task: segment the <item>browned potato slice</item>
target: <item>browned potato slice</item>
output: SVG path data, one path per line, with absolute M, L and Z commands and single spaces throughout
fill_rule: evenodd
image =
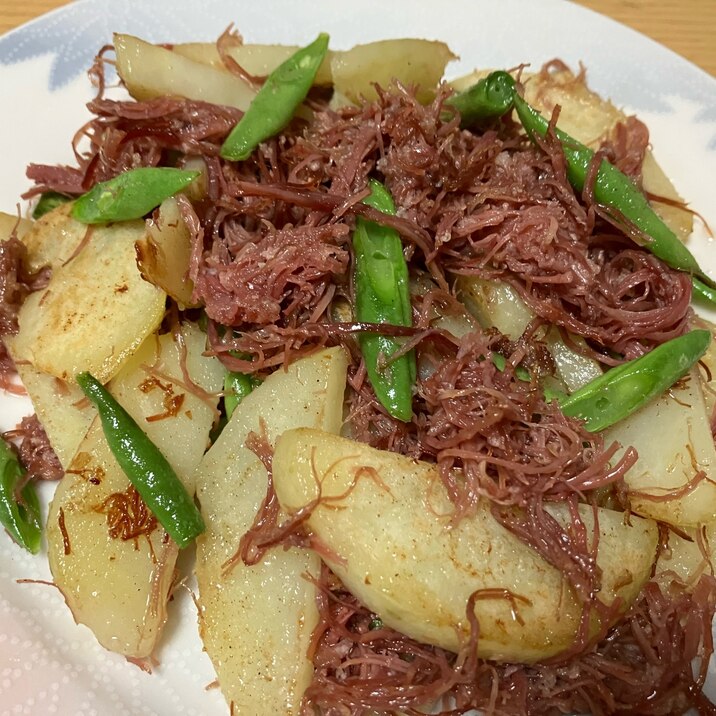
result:
M 250 74 L 259 77 L 265 76 L 269 74 L 298 50 L 300 46 L 274 45 L 246 44 L 230 49 L 229 55 L 246 71 Z M 194 61 L 209 65 L 217 69 L 226 70 L 214 43 L 185 43 L 172 46 L 173 51 Z M 329 50 L 324 61 L 319 68 L 314 83 L 318 85 L 332 85 L 331 64 L 331 58 L 334 53 Z
M 56 377 L 39 371 L 28 364 L 16 363 L 17 371 L 31 401 L 36 414 L 46 433 L 50 443 L 62 466 L 66 470 L 88 430 L 96 413 L 87 402 L 80 388 L 72 382 L 63 381 Z M 15 356 L 12 336 L 3 337 L 11 356 Z
M 47 529 L 49 559 L 54 581 L 62 591 L 76 621 L 89 627 L 104 647 L 138 660 L 151 656 L 166 620 L 166 604 L 174 579 L 177 548 L 161 527 L 155 524 L 110 451 L 99 422 L 96 418 L 58 487 L 50 508 Z M 206 448 L 218 396 L 209 403 L 182 386 L 181 351 L 170 334 L 149 337 L 109 386 L 115 396 L 159 447 L 192 492 L 194 471 Z M 207 391 L 220 390 L 224 372 L 216 359 L 202 356 L 206 338 L 196 327 L 186 326 L 184 332 L 188 352 L 187 367 L 191 377 Z M 163 376 L 154 377 L 144 366 L 157 366 Z
M 716 451 L 705 406 L 702 386 L 697 367 L 665 394 L 604 432 L 606 443 L 616 440 L 623 446 L 633 446 L 639 454 L 639 460 L 626 476 L 626 483 L 630 493 L 631 508 L 639 514 L 683 527 L 716 521 Z M 664 500 L 674 490 L 682 492 Z M 700 479 L 699 471 L 704 471 L 705 479 Z M 695 486 L 689 489 L 689 483 L 696 480 Z M 650 496 L 663 499 L 649 499 Z
M 417 85 L 421 88 L 417 97 L 422 101 L 429 101 L 434 95 L 435 89 L 443 76 L 447 63 L 456 58 L 445 43 L 418 39 L 400 39 L 379 41 L 362 45 L 358 45 L 347 51 L 334 53 L 331 63 L 331 68 L 335 90 L 352 102 L 358 102 L 362 96 L 370 100 L 376 97 L 374 82 L 386 89 L 395 78 L 406 86 Z
M 197 492 L 208 531 L 198 539 L 196 571 L 199 585 L 200 629 L 205 648 L 215 667 L 219 683 L 232 712 L 260 715 L 298 715 L 303 694 L 312 677 L 312 665 L 305 654 L 318 619 L 314 586 L 304 575 L 318 576 L 321 562 L 315 554 L 305 549 L 271 550 L 256 566 L 246 566 L 239 559 L 228 572 L 224 564 L 236 553 L 241 537 L 250 528 L 267 490 L 267 473 L 258 457 L 245 445 L 249 433 L 265 433 L 271 445 L 285 429 L 306 425 L 337 433 L 341 425 L 346 373 L 346 357 L 341 348 L 331 348 L 292 363 L 286 370 L 279 369 L 239 404 L 221 435 L 203 459 L 197 474 Z
M 456 282 L 456 287 L 459 297 L 484 328 L 493 326 L 512 340 L 518 340 L 535 316 L 514 288 L 503 282 L 486 280 L 471 276 L 459 276 Z M 545 339 L 555 364 L 558 377 L 569 391 L 573 392 L 602 374 L 602 370 L 598 362 L 583 355 L 570 347 L 562 338 L 558 330 L 554 328 L 547 333 Z M 583 342 L 582 337 L 572 336 L 572 341 L 578 344 Z
M 256 93 L 252 87 L 230 73 L 190 59 L 172 51 L 146 42 L 130 35 L 115 33 L 114 40 L 118 72 L 132 96 L 139 100 L 143 100 L 166 96 L 182 97 L 235 107 L 246 110 Z
M 528 662 L 553 656 L 572 645 L 582 609 L 560 573 L 493 519 L 488 502 L 481 505 L 475 516 L 450 526 L 450 503 L 435 466 L 315 430 L 302 429 L 285 432 L 277 442 L 272 464 L 276 493 L 284 509 L 292 513 L 321 496 L 307 523 L 327 550 L 325 559 L 354 595 L 392 627 L 420 641 L 457 652 L 469 633 L 466 610 L 470 596 L 479 590 L 506 589 L 516 596 L 517 620 L 511 603 L 503 598 L 477 600 L 475 610 L 480 628 L 478 652 L 481 657 L 497 660 Z M 655 556 L 658 530 L 652 521 L 634 518 L 627 524 L 622 513 L 598 509 L 598 563 L 602 576 L 600 598 L 606 605 L 621 597 L 625 609 L 631 604 L 649 575 Z M 562 524 L 570 522 L 566 505 L 550 505 L 546 510 Z M 592 507 L 584 505 L 579 512 L 588 529 L 594 526 Z
M 23 239 L 33 225 L 32 221 L 28 219 L 18 217 L 4 212 L 0 212 L 0 241 L 6 241 L 15 229 L 18 238 Z
M 72 380 L 80 371 L 89 371 L 102 382 L 114 375 L 124 362 L 159 324 L 164 314 L 166 294 L 142 279 L 136 264 L 134 244 L 145 235 L 144 221 L 125 222 L 88 229 L 59 211 L 51 216 L 50 223 L 60 242 L 68 240 L 68 252 L 73 236 L 90 231 L 87 242 L 70 262 L 55 266 L 47 289 L 30 294 L 19 312 L 19 330 L 13 345 L 17 359 L 30 362 L 36 369 L 64 380 Z M 67 253 L 64 249 L 55 257 L 58 263 Z M 49 231 L 42 244 L 50 240 Z
M 176 199 L 172 197 L 163 202 L 158 212 L 156 220 L 148 220 L 146 234 L 136 242 L 137 262 L 140 271 L 144 279 L 159 287 L 180 304 L 186 307 L 192 307 L 200 305 L 192 301 L 193 281 L 188 277 L 189 263 L 191 252 L 191 235 L 181 215 Z
M 64 263 L 68 262 L 89 231 L 87 226 L 75 221 L 70 218 L 71 204 L 67 203 L 58 207 L 35 221 L 22 237 L 23 242 L 28 248 L 28 266 L 32 271 L 36 271 L 45 266 L 49 266 L 54 269 L 61 267 Z

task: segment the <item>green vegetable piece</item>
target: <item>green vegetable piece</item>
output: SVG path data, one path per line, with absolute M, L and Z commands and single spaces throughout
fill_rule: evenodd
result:
M 702 281 L 695 277 L 692 277 L 692 297 L 694 297 L 716 305 L 716 289 L 706 284 Z
M 403 253 L 400 237 L 395 230 L 358 217 L 353 238 L 355 257 L 354 278 L 356 319 L 361 322 L 382 323 L 403 326 L 412 326 L 412 311 L 410 299 L 408 269 Z M 402 346 L 400 341 L 387 336 L 367 333 L 360 335 L 359 340 L 369 380 L 380 402 L 393 417 L 408 423 L 412 417 L 412 391 L 416 378 L 416 359 L 413 351 L 392 361 L 390 357 Z M 389 192 L 378 182 L 370 180 L 371 195 L 363 202 L 384 213 L 395 214 L 395 207 Z M 385 363 L 384 371 L 379 370 L 380 363 Z
M 72 217 L 81 223 L 94 224 L 124 221 L 141 218 L 158 206 L 165 200 L 188 186 L 201 173 L 197 171 L 189 171 L 165 167 L 142 167 L 127 171 L 108 181 L 96 185 L 87 193 L 77 199 L 72 207 Z
M 445 103 L 457 109 L 461 116 L 461 124 L 463 128 L 472 126 L 486 120 L 503 116 L 512 108 L 515 94 L 515 82 L 511 75 L 504 71 L 494 71 L 466 90 L 449 98 Z
M 688 372 L 707 350 L 712 338 L 708 330 L 694 330 L 659 346 L 646 355 L 613 368 L 569 396 L 560 401 L 561 408 L 565 415 L 584 419 L 586 429 L 591 432 L 598 432 L 624 419 L 663 393 Z
M 260 143 L 279 133 L 291 120 L 296 110 L 305 99 L 313 83 L 318 70 L 327 53 L 329 38 L 327 34 L 321 33 L 314 42 L 300 49 L 269 74 L 264 84 L 253 100 L 242 118 L 233 129 L 224 143 L 220 153 L 223 158 L 235 161 L 247 159 Z
M 254 376 L 236 372 L 230 372 L 225 376 L 224 385 L 224 406 L 227 418 L 231 417 L 235 409 L 243 399 L 257 387 L 261 381 Z
M 627 224 L 635 226 L 646 238 L 645 248 L 673 268 L 695 275 L 709 286 L 716 286 L 700 267 L 692 254 L 654 211 L 643 193 L 630 178 L 604 159 L 598 171 L 594 187 L 594 197 L 598 203 L 615 211 L 615 221 L 625 220 Z M 556 135 L 562 144 L 567 164 L 568 180 L 576 190 L 583 191 L 589 167 L 595 152 L 557 128 Z M 549 122 L 515 93 L 514 101 L 516 113 L 528 134 L 546 136 Z
M 491 355 L 492 362 L 499 371 L 504 372 L 507 364 L 506 358 L 501 354 L 493 352 Z M 529 371 L 519 364 L 515 369 L 515 376 L 520 380 L 524 382 L 531 382 L 531 377 Z
M 27 483 L 18 493 L 18 489 L 25 477 L 25 473 L 18 460 L 14 451 L 6 441 L 0 439 L 0 523 L 7 531 L 13 540 L 19 545 L 35 555 L 40 549 L 42 532 L 40 508 L 37 496 L 32 483 Z
M 108 444 L 116 460 L 146 504 L 169 535 L 181 549 L 185 547 L 206 529 L 203 520 L 193 500 L 164 456 L 121 405 L 115 399 L 89 372 L 79 373 L 76 379 L 84 393 L 97 409 Z
M 54 191 L 49 191 L 42 194 L 32 213 L 32 218 L 36 220 L 58 207 L 72 200 L 71 197 Z

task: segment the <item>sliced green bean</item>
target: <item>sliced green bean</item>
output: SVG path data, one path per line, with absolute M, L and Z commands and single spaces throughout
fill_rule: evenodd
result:
M 713 337 L 708 330 L 696 330 L 666 342 L 642 357 L 617 366 L 560 401 L 561 408 L 565 415 L 584 420 L 586 429 L 591 432 L 598 432 L 624 419 L 666 391 L 692 368 L 705 353 Z
M 224 407 L 227 418 L 230 418 L 236 408 L 248 394 L 249 394 L 262 382 L 257 378 L 253 376 L 237 372 L 230 372 L 225 376 L 224 385 Z
M 184 548 L 205 530 L 205 525 L 193 500 L 162 453 L 141 429 L 134 420 L 106 389 L 90 374 L 85 372 L 78 375 L 76 379 L 84 393 L 97 409 L 108 445 L 118 463 L 146 504 L 169 535 L 180 548 Z
M 512 108 L 515 94 L 515 82 L 511 75 L 504 71 L 494 71 L 464 91 L 449 98 L 445 103 L 457 109 L 461 116 L 461 124 L 463 128 L 472 126 L 486 120 L 496 118 L 504 115 Z
M 399 236 L 395 230 L 358 217 L 353 238 L 355 257 L 354 283 L 356 319 L 361 322 L 380 323 L 403 326 L 412 326 L 412 309 L 410 299 L 408 270 Z M 416 363 L 413 351 L 394 360 L 389 359 L 401 346 L 401 342 L 392 337 L 366 333 L 360 335 L 359 340 L 369 380 L 378 399 L 390 414 L 402 421 L 409 422 L 412 417 L 412 392 L 416 377 Z M 389 192 L 378 182 L 370 180 L 371 195 L 363 202 L 384 213 L 395 214 L 395 208 Z M 380 363 L 385 363 L 384 369 L 379 369 Z
M 700 267 L 694 256 L 655 212 L 644 194 L 631 179 L 604 159 L 597 173 L 593 191 L 597 202 L 615 211 L 614 219 L 618 222 L 624 220 L 630 226 L 635 226 L 645 238 L 645 248 L 673 268 L 697 276 L 706 286 L 716 286 Z M 574 188 L 581 192 L 584 188 L 588 171 L 595 152 L 557 128 L 555 132 L 562 145 L 566 159 L 568 179 Z M 549 124 L 545 118 L 515 93 L 515 110 L 528 135 L 546 136 Z M 714 299 L 701 294 L 708 300 Z
M 53 191 L 43 192 L 32 213 L 32 218 L 36 220 L 58 207 L 72 200 L 70 196 Z
M 35 555 L 40 549 L 42 532 L 40 508 L 38 499 L 33 485 L 29 482 L 19 489 L 25 477 L 25 473 L 18 460 L 14 451 L 5 440 L 0 439 L 0 522 L 15 542 L 22 547 Z
M 292 119 L 296 110 L 304 100 L 313 84 L 317 72 L 327 53 L 329 38 L 327 34 L 321 33 L 314 42 L 296 52 L 273 71 L 269 75 L 242 118 L 233 129 L 221 148 L 221 157 L 238 162 L 247 159 L 260 143 L 282 131 Z
M 130 220 L 141 218 L 158 206 L 165 200 L 185 188 L 199 176 L 200 172 L 166 167 L 142 167 L 127 171 L 108 181 L 96 185 L 87 193 L 77 199 L 72 207 L 72 217 L 81 223 L 96 224 Z

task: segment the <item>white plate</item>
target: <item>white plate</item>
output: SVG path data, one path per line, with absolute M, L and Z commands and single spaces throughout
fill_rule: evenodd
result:
M 213 40 L 233 21 L 250 42 L 308 43 L 322 29 L 331 33 L 333 47 L 348 47 L 357 42 L 391 37 L 412 36 L 446 40 L 462 60 L 448 69 L 454 77 L 477 67 L 510 67 L 526 61 L 536 66 L 558 56 L 574 67 L 581 61 L 588 67 L 591 87 L 637 113 L 650 126 L 656 156 L 683 195 L 716 229 L 716 80 L 676 55 L 631 30 L 564 0 L 454 0 L 448 3 L 423 0 L 366 0 L 350 3 L 333 0 L 312 0 L 311 4 L 284 0 L 151 0 L 79 0 L 0 38 L 0 105 L 2 109 L 0 210 L 14 213 L 20 193 L 29 185 L 23 174 L 28 161 L 71 163 L 70 138 L 87 116 L 83 103 L 93 95 L 84 72 L 98 49 L 117 31 L 133 33 L 154 41 Z M 180 590 L 170 609 L 170 621 L 158 655 L 161 665 L 151 676 L 100 648 L 86 627 L 76 626 L 57 589 L 39 584 L 16 584 L 17 578 L 50 579 L 44 556 L 30 557 L 0 534 L 0 699 L 0 716 L 13 714 L 210 716 L 228 713 L 219 691 L 205 689 L 215 676 L 196 634 L 196 614 L 189 596 Z M 692 244 L 700 260 L 716 274 L 716 255 L 701 226 Z M 0 401 L 0 429 L 12 427 L 27 404 L 4 397 Z

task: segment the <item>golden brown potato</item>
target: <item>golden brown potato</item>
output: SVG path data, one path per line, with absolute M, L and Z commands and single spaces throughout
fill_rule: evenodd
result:
M 244 44 L 230 49 L 228 54 L 248 73 L 261 78 L 269 74 L 298 50 L 299 46 L 250 44 Z M 173 51 L 194 61 L 209 65 L 217 69 L 226 70 L 216 47 L 216 43 L 185 43 L 172 46 Z M 330 50 L 318 70 L 314 84 L 323 86 L 327 86 L 333 83 L 331 71 L 331 58 L 334 53 Z
M 337 433 L 341 426 L 347 359 L 341 348 L 331 348 L 294 362 L 287 369 L 274 372 L 239 404 L 217 442 L 211 447 L 197 471 L 197 493 L 208 530 L 198 539 L 196 571 L 199 585 L 200 633 L 216 671 L 221 689 L 233 712 L 242 714 L 298 716 L 303 694 L 312 677 L 312 664 L 305 654 L 318 619 L 315 588 L 303 575 L 319 576 L 320 560 L 315 554 L 305 549 L 272 550 L 253 566 L 246 566 L 239 559 L 227 573 L 225 565 L 237 551 L 242 535 L 249 530 L 267 489 L 267 473 L 258 457 L 245 444 L 250 433 L 262 434 L 263 429 L 271 445 L 286 428 L 312 426 Z
M 577 599 L 565 583 L 561 572 L 547 563 L 495 520 L 486 501 L 479 507 L 476 515 L 450 526 L 450 503 L 435 466 L 315 430 L 302 429 L 285 432 L 277 442 L 272 465 L 277 496 L 286 512 L 293 513 L 320 497 L 306 524 L 327 549 L 325 560 L 357 598 L 390 626 L 418 640 L 457 652 L 469 633 L 466 611 L 470 595 L 481 590 L 508 590 L 515 596 L 516 619 L 511 602 L 504 598 L 477 600 L 475 610 L 480 625 L 479 656 L 496 660 L 529 662 L 555 655 L 572 645 L 582 612 Z M 649 576 L 655 556 L 658 529 L 653 521 L 634 518 L 627 524 L 622 513 L 598 509 L 599 536 L 597 562 L 602 572 L 600 599 L 610 605 L 618 596 L 628 608 Z M 566 505 L 547 506 L 548 512 L 563 525 L 570 522 Z M 579 512 L 588 530 L 594 527 L 592 507 L 584 505 Z
M 716 451 L 705 406 L 701 381 L 697 367 L 666 393 L 604 432 L 605 442 L 618 441 L 621 445 L 634 447 L 639 455 L 639 461 L 626 475 L 626 484 L 629 490 L 631 507 L 636 513 L 682 527 L 695 527 L 701 524 L 716 521 Z M 700 470 L 705 474 L 705 480 L 699 476 Z M 689 489 L 689 484 L 696 480 L 695 486 Z
M 138 660 L 151 656 L 166 620 L 166 603 L 174 581 L 177 547 L 156 524 L 112 455 L 99 422 L 96 418 L 58 487 L 50 507 L 47 529 L 49 559 L 54 581 L 62 591 L 77 623 L 87 624 L 103 647 Z M 218 395 L 209 403 L 179 385 L 183 379 L 180 348 L 169 334 L 149 337 L 109 386 L 111 391 L 163 453 L 192 493 L 194 472 L 206 448 Z M 202 356 L 206 337 L 195 327 L 186 325 L 184 331 L 188 354 L 187 367 L 192 378 L 207 391 L 219 391 L 225 374 L 217 359 Z M 144 366 L 155 366 L 162 371 L 162 378 L 153 377 Z
M 418 39 L 400 39 L 379 41 L 356 46 L 347 51 L 334 53 L 330 63 L 335 91 L 352 102 L 358 102 L 362 96 L 369 100 L 376 98 L 374 83 L 386 89 L 395 78 L 407 87 L 415 85 L 419 86 L 418 98 L 422 101 L 429 101 L 434 95 L 435 89 L 443 76 L 447 63 L 456 58 L 445 43 Z
M 132 96 L 139 100 L 144 100 L 166 96 L 182 97 L 235 107 L 246 110 L 256 93 L 255 89 L 229 72 L 215 68 L 126 34 L 114 34 L 118 73 Z
M 43 247 L 55 235 L 60 243 L 69 242 L 52 260 L 56 264 L 47 288 L 29 295 L 19 313 L 19 331 L 14 342 L 15 358 L 31 363 L 36 369 L 64 380 L 72 380 L 79 372 L 90 371 L 99 381 L 108 381 L 143 341 L 159 324 L 164 314 L 166 294 L 143 279 L 137 267 L 134 244 L 145 235 L 144 221 L 125 222 L 89 228 L 73 220 L 69 215 L 59 210 L 56 214 L 47 214 L 50 230 L 42 242 Z M 88 241 L 70 261 L 73 251 L 65 258 L 74 239 L 81 232 L 83 239 L 89 231 Z M 47 259 L 53 250 L 49 249 L 45 253 Z
M 503 282 L 487 280 L 472 276 L 459 276 L 456 282 L 456 289 L 459 297 L 483 327 L 494 327 L 513 340 L 518 340 L 535 316 L 513 287 Z M 573 392 L 602 374 L 602 370 L 598 362 L 583 355 L 569 346 L 563 339 L 556 328 L 552 328 L 544 337 L 555 364 L 557 376 L 569 392 Z M 571 339 L 575 344 L 585 343 L 581 337 L 571 335 Z
M 148 221 L 146 234 L 135 243 L 138 268 L 143 278 L 161 289 L 183 307 L 195 307 L 200 304 L 192 301 L 193 283 L 188 275 L 191 252 L 191 235 L 181 215 L 177 201 L 173 196 L 162 203 L 155 218 Z

